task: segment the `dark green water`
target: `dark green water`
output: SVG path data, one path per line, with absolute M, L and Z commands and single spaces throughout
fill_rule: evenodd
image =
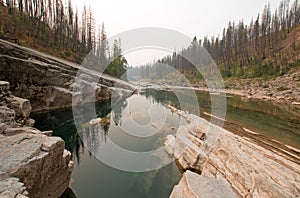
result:
M 238 133 L 244 130 L 244 128 L 255 132 L 261 134 L 267 138 L 275 140 L 287 145 L 300 149 L 300 107 L 288 104 L 282 105 L 255 99 L 249 100 L 243 100 L 238 96 L 227 95 L 226 100 L 227 104 L 225 121 L 223 127 L 233 132 Z M 199 106 L 195 106 L 193 103 L 184 105 L 189 112 L 194 113 L 195 109 L 199 108 L 200 116 L 206 119 L 211 120 L 204 112 L 211 113 L 211 98 L 213 97 L 217 98 L 222 96 L 214 95 L 210 95 L 208 92 L 196 91 L 197 99 L 198 97 Z M 171 92 L 149 90 L 150 94 L 155 97 L 157 101 L 165 102 L 172 101 L 172 104 L 178 107 L 183 104 L 176 103 L 176 95 Z M 181 94 L 185 94 L 184 90 Z
M 87 148 L 83 145 L 83 141 L 79 137 L 73 119 L 72 109 L 51 111 L 49 112 L 37 113 L 31 116 L 36 120 L 36 127 L 42 130 L 54 130 L 54 135 L 62 137 L 66 143 L 66 148 L 72 152 L 72 158 L 75 163 L 72 178 L 71 188 L 78 198 L 93 197 L 102 197 L 109 198 L 122 197 L 126 198 L 151 197 L 168 197 L 174 185 L 178 183 L 181 174 L 174 162 L 162 168 L 148 172 L 138 173 L 127 172 L 113 168 L 107 165 L 94 157 L 95 151 L 100 152 L 106 152 L 100 148 L 108 139 L 122 147 L 137 152 L 141 152 L 150 151 L 162 147 L 166 135 L 176 133 L 176 128 L 184 122 L 177 115 L 173 114 L 162 105 L 170 103 L 180 109 L 183 102 L 179 103 L 176 95 L 172 92 L 153 90 L 149 89 L 119 103 L 118 108 L 111 109 L 111 104 L 109 101 L 96 104 L 97 116 L 101 118 L 107 117 L 110 122 L 104 123 L 96 130 L 89 128 L 87 136 L 97 137 L 96 140 L 101 139 L 100 143 L 89 142 L 92 147 Z M 256 100 L 245 101 L 236 96 L 229 96 L 227 100 L 226 120 L 224 124 L 225 128 L 235 133 L 238 133 L 247 129 L 261 134 L 268 139 L 273 139 L 287 145 L 293 146 L 300 149 L 300 129 L 299 108 L 291 106 L 280 106 L 267 102 Z M 196 91 L 196 95 L 199 102 L 199 106 L 187 101 L 182 101 L 187 103 L 184 110 L 194 113 L 200 111 L 200 115 L 206 119 L 212 119 L 206 114 L 211 112 L 211 97 L 208 93 Z M 140 134 L 148 137 L 135 137 Z M 142 130 L 135 125 L 137 124 L 142 126 Z M 116 158 L 122 158 L 122 156 L 113 156 Z
M 36 127 L 42 130 L 47 130 L 52 129 L 55 133 L 52 135 L 62 137 L 66 143 L 66 149 L 72 152 L 72 157 L 75 162 L 72 177 L 71 188 L 78 198 L 84 197 L 94 198 L 103 197 L 107 198 L 124 197 L 136 198 L 145 197 L 169 197 L 174 185 L 177 184 L 181 177 L 181 173 L 176 165 L 174 161 L 166 166 L 151 171 L 143 172 L 129 172 L 111 167 L 96 158 L 96 154 L 100 152 L 110 152 L 102 146 L 109 140 L 121 147 L 128 150 L 136 152 L 143 152 L 152 151 L 163 147 L 165 137 L 169 134 L 175 134 L 179 125 L 184 121 L 178 115 L 174 115 L 163 106 L 151 97 L 147 97 L 140 95 L 135 95 L 127 99 L 118 103 L 117 107 L 111 110 L 111 102 L 105 102 L 96 104 L 97 113 L 97 117 L 104 118 L 111 121 L 95 126 L 90 126 L 84 127 L 84 137 L 89 137 L 83 140 L 79 137 L 73 120 L 73 115 L 71 109 L 39 113 L 32 115 L 36 122 Z M 121 159 L 125 156 L 114 156 L 112 157 Z M 134 164 L 141 162 L 132 162 Z M 82 144 L 86 141 L 86 145 Z

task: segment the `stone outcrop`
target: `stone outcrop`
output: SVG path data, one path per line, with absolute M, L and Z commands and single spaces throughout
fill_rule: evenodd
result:
M 229 198 L 236 197 L 236 195 L 231 188 L 229 183 L 223 178 L 219 178 L 215 179 L 213 178 L 209 178 L 199 175 L 196 173 L 190 171 L 186 171 L 183 175 L 183 176 L 178 185 L 175 186 L 170 197 L 171 198 L 188 198 L 207 197 L 211 198 L 212 197 Z
M 70 159 L 71 155 L 65 148 L 64 141 L 58 137 L 49 137 L 42 132 L 32 127 L 33 121 L 29 117 L 31 107 L 30 103 L 27 99 L 23 99 L 13 96 L 9 91 L 9 83 L 0 81 L 0 156 L 0 197 L 6 197 L 11 198 L 15 197 L 20 198 L 28 197 L 37 198 L 44 197 L 59 198 L 68 187 L 70 181 L 73 163 Z
M 258 145 L 248 138 L 235 135 L 220 127 L 211 124 L 207 121 L 194 115 L 186 114 L 184 115 L 189 122 L 187 126 L 181 126 L 175 136 L 168 136 L 165 142 L 166 151 L 171 155 L 174 155 L 184 170 L 190 170 L 197 173 L 186 172 L 178 185 L 173 190 L 171 197 L 190 197 L 181 195 L 186 193 L 191 195 L 191 197 L 286 197 L 296 197 L 300 195 L 300 164 L 295 162 L 299 159 L 299 151 L 290 147 L 294 152 L 287 153 L 289 157 L 280 153 L 275 152 Z M 233 192 L 226 196 L 222 196 L 229 192 Z M 294 161 L 290 160 L 293 155 Z M 184 114 L 184 112 L 179 113 Z
M 72 96 L 77 96 L 84 95 L 84 97 L 80 97 L 74 102 L 77 104 L 109 99 L 112 94 L 131 94 L 134 89 L 131 85 L 125 82 L 103 74 L 99 74 L 98 72 L 80 68 L 80 65 L 56 58 L 46 54 L 39 52 L 4 41 L 0 39 L 0 80 L 11 82 L 11 90 L 13 94 L 19 97 L 29 99 L 32 105 L 33 111 L 68 107 L 72 105 Z M 93 93 L 85 92 L 85 90 L 92 90 Z M 75 79 L 79 79 L 76 83 Z

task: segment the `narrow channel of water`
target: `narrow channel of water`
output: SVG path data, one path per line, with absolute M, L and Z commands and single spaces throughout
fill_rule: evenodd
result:
M 123 197 L 159 197 L 164 198 L 169 197 L 174 185 L 178 183 L 181 174 L 174 162 L 164 167 L 157 170 L 141 173 L 133 173 L 115 169 L 96 159 L 93 154 L 96 152 L 102 152 L 101 147 L 108 139 L 123 148 L 136 152 L 142 152 L 154 150 L 162 146 L 166 135 L 171 134 L 175 134 L 179 125 L 185 122 L 181 118 L 174 114 L 164 107 L 164 104 L 171 104 L 179 108 L 181 107 L 175 94 L 168 91 L 148 89 L 121 102 L 112 110 L 110 101 L 96 104 L 97 117 L 102 118 L 103 122 L 96 128 L 87 123 L 83 124 L 85 136 L 90 144 L 87 149 L 83 144 L 83 142 L 78 135 L 74 124 L 72 109 L 50 111 L 33 114 L 32 116 L 36 121 L 36 127 L 41 130 L 55 130 L 53 135 L 62 137 L 66 143 L 66 148 L 72 152 L 72 157 L 75 162 L 71 186 L 77 197 L 104 197 L 108 198 Z M 284 144 L 292 146 L 300 149 L 300 123 L 298 115 L 300 109 L 279 106 L 271 103 L 258 100 L 252 100 L 246 101 L 237 96 L 229 96 L 227 99 L 227 107 L 226 120 L 224 124 L 225 128 L 233 132 L 238 134 L 246 129 L 261 134 L 267 139 L 273 139 Z M 199 106 L 194 106 L 193 104 L 185 105 L 189 109 L 183 109 L 192 113 L 197 112 L 196 109 L 200 107 L 200 116 L 206 119 L 210 119 L 209 113 L 211 112 L 211 97 L 208 93 L 197 91 L 196 94 L 199 102 Z M 145 137 L 136 137 L 140 135 Z M 138 126 L 142 126 L 142 130 Z
M 153 151 L 163 147 L 165 137 L 169 134 L 175 134 L 179 125 L 186 121 L 174 114 L 153 98 L 140 95 L 134 95 L 120 102 L 112 110 L 110 102 L 104 102 L 96 104 L 97 116 L 104 121 L 98 125 L 90 125 L 88 122 L 83 124 L 83 131 L 79 131 L 85 139 L 79 138 L 73 119 L 72 109 L 38 113 L 31 116 L 36 120 L 36 127 L 42 130 L 54 130 L 54 136 L 60 136 L 66 141 L 66 149 L 71 150 L 75 163 L 72 178 L 71 188 L 78 198 L 85 197 L 93 198 L 104 197 L 108 198 L 123 197 L 139 198 L 142 197 L 168 197 L 173 189 L 173 186 L 177 184 L 181 177 L 181 173 L 176 165 L 174 161 L 168 165 L 156 170 L 138 173 L 124 171 L 113 168 L 95 158 L 95 154 L 107 151 L 101 150 L 101 146 L 105 145 L 109 139 L 120 147 L 135 152 L 142 152 Z M 121 158 L 125 156 L 112 156 L 116 158 Z M 88 145 L 83 145 L 84 141 Z
M 239 96 L 227 95 L 226 98 L 227 101 L 225 122 L 223 127 L 230 131 L 238 134 L 245 129 L 262 135 L 269 139 L 273 139 L 284 144 L 292 146 L 300 150 L 300 107 L 288 104 L 282 105 L 256 99 L 244 99 Z M 200 112 L 200 116 L 208 120 L 212 120 L 209 115 L 211 112 L 211 97 L 222 97 L 217 94 L 215 95 L 210 95 L 209 93 L 201 91 L 195 91 L 199 103 L 196 107 L 194 103 L 184 104 L 185 109 L 191 113 Z M 143 92 L 144 95 L 153 97 L 157 102 L 164 103 L 170 103 L 178 108 L 183 105 L 178 103 L 177 97 L 173 92 L 161 90 L 148 89 L 146 92 Z M 177 96 L 181 91 L 176 91 Z M 186 92 L 182 91 L 183 96 Z

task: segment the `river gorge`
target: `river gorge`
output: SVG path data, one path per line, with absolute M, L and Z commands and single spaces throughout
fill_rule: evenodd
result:
M 108 166 L 95 157 L 88 146 L 84 144 L 77 132 L 73 119 L 72 109 L 64 109 L 55 111 L 35 113 L 31 116 L 36 120 L 36 127 L 41 130 L 54 130 L 53 135 L 61 137 L 66 141 L 66 149 L 71 151 L 75 162 L 71 185 L 71 188 L 75 193 L 77 197 L 97 197 L 101 196 L 108 197 L 169 197 L 174 185 L 178 183 L 182 174 L 182 167 L 174 162 L 158 170 L 142 173 L 135 173 L 125 172 Z M 185 120 L 165 107 L 169 104 L 178 107 L 179 102 L 175 94 L 167 90 L 157 90 L 148 88 L 142 91 L 138 94 L 126 99 L 117 107 L 112 107 L 110 101 L 96 104 L 97 117 L 110 119 L 107 123 L 101 125 L 101 130 L 90 130 L 85 132 L 92 136 L 103 140 L 96 145 L 90 142 L 100 152 L 106 152 L 105 150 L 101 151 L 101 144 L 105 144 L 106 138 L 127 149 L 141 152 L 156 149 L 164 145 L 165 138 L 169 135 L 175 135 L 180 125 L 186 125 Z M 247 101 L 243 100 L 238 96 L 228 95 L 227 100 L 227 109 L 226 120 L 224 124 L 224 128 L 243 137 L 250 138 L 258 144 L 265 146 L 267 148 L 286 155 L 285 150 L 293 155 L 292 160 L 299 164 L 300 134 L 299 135 L 300 127 L 299 119 L 294 115 L 298 110 L 291 107 L 290 111 L 275 104 L 258 100 L 251 100 Z M 210 107 L 211 109 L 210 93 L 198 91 L 196 92 L 200 106 L 200 115 L 210 121 Z M 126 129 L 136 134 L 141 133 L 151 134 L 153 131 L 158 130 L 156 134 L 147 138 L 138 138 L 126 133 Z M 144 125 L 143 131 L 134 131 L 138 130 L 134 122 Z M 190 106 L 189 112 L 193 113 L 194 106 Z M 186 94 L 183 90 L 181 94 Z M 162 121 L 166 116 L 166 121 Z M 159 131 L 156 127 L 160 127 Z M 90 141 L 94 141 L 91 137 Z
M 1 142 L 0 146 L 6 151 L 1 155 L 0 194 L 22 197 L 39 197 L 46 194 L 50 197 L 74 197 L 169 197 L 173 198 L 210 196 L 225 197 L 299 197 L 300 167 L 300 109 L 298 105 L 277 103 L 222 93 L 198 91 L 191 87 L 158 86 L 151 84 L 132 84 L 104 75 L 100 75 L 87 69 L 80 70 L 78 65 L 26 48 L 0 40 L 0 49 L 2 53 L 0 57 L 0 79 L 8 82 L 1 81 Z M 115 152 L 115 147 L 135 153 L 151 153 L 137 160 L 121 152 Z M 82 111 L 78 114 L 72 105 L 73 99 Z M 192 103 L 189 96 L 189 91 L 193 92 L 196 100 Z M 75 76 L 81 78 L 82 85 L 76 84 Z M 92 87 L 96 95 L 84 91 Z M 95 117 L 91 116 L 88 110 L 95 110 Z M 221 106 L 214 106 L 213 101 L 220 102 Z M 76 98 L 80 95 L 84 95 L 84 99 Z M 98 83 L 91 83 L 96 78 Z M 221 112 L 220 116 L 214 112 Z

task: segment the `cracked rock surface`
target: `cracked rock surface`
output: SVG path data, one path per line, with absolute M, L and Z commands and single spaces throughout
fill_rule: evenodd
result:
M 28 48 L 19 46 L 0 39 L 0 80 L 4 80 L 10 82 L 11 92 L 16 96 L 28 99 L 32 106 L 33 111 L 52 109 L 63 108 L 72 106 L 72 96 L 76 105 L 108 99 L 113 95 L 125 96 L 131 94 L 135 88 L 130 84 L 123 81 L 98 72 L 97 71 L 84 68 L 77 64 L 60 59 Z
M 65 145 L 63 140 L 58 137 L 49 137 L 39 130 L 32 127 L 33 122 L 29 117 L 31 106 L 29 100 L 19 98 L 12 95 L 9 90 L 9 82 L 0 81 L 0 156 L 0 197 L 15 198 L 23 198 L 27 197 L 38 198 L 44 197 L 59 198 L 69 186 L 73 164 L 70 152 L 64 149 Z
M 185 126 L 181 126 L 175 136 L 168 136 L 165 142 L 166 151 L 175 157 L 182 168 L 186 171 L 178 185 L 174 187 L 171 198 L 200 197 L 300 197 L 300 166 L 299 161 L 300 159 L 299 150 L 289 147 L 289 150 L 282 152 L 267 149 L 257 144 L 247 137 L 238 136 L 201 118 L 194 115 L 186 114 L 184 116 L 191 122 Z M 205 139 L 199 138 L 203 133 L 207 134 Z

